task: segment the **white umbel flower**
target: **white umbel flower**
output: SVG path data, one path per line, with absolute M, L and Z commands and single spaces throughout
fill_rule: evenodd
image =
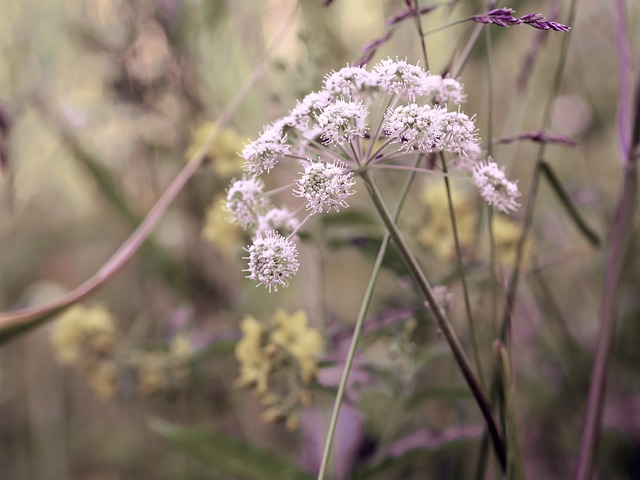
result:
M 317 122 L 322 132 L 322 139 L 327 142 L 338 145 L 342 145 L 353 140 L 357 136 L 364 137 L 366 132 L 366 125 L 365 121 L 368 111 L 362 102 L 358 100 L 352 101 L 340 100 L 336 100 L 323 109 L 317 116 Z
M 248 256 L 243 258 L 248 259 L 248 267 L 245 271 L 249 273 L 246 278 L 258 281 L 258 285 L 265 285 L 269 291 L 277 291 L 280 286 L 286 287 L 289 283 L 289 278 L 295 274 L 300 266 L 297 257 L 297 249 L 294 243 L 272 229 L 264 234 L 258 232 L 252 244 L 246 249 Z
M 413 101 L 417 96 L 421 96 L 427 91 L 429 74 L 417 65 L 410 64 L 403 60 L 399 60 L 385 59 L 376 64 L 373 71 L 378 75 L 378 85 L 385 91 L 390 94 L 399 94 L 403 97 Z
M 473 170 L 473 182 L 478 189 L 480 194 L 487 203 L 495 207 L 499 210 L 505 213 L 516 210 L 520 205 L 516 200 L 520 195 L 517 184 L 507 179 L 503 168 L 490 159 L 485 162 L 478 163 Z
M 230 216 L 230 220 L 245 229 L 253 229 L 256 225 L 258 220 L 258 216 L 263 213 L 268 204 L 267 198 L 263 196 L 264 184 L 261 179 L 244 177 L 240 180 L 233 179 L 227 190 L 226 201 L 225 207 Z
M 310 161 L 304 162 L 304 171 L 296 182 L 297 187 L 294 191 L 294 195 L 307 199 L 306 208 L 314 214 L 324 211 L 325 206 L 329 212 L 332 208 L 339 212 L 339 207 L 348 208 L 346 198 L 355 193 L 351 188 L 355 183 L 350 172 L 346 172 L 346 165 L 342 162 L 336 162 L 332 164 Z
M 261 232 L 265 232 L 269 230 L 275 230 L 285 232 L 292 232 L 297 228 L 299 224 L 298 220 L 294 217 L 293 213 L 286 208 L 271 208 L 263 215 L 259 216 L 258 221 L 257 231 Z
M 469 164 L 478 159 L 481 153 L 476 126 L 474 120 L 470 118 L 465 114 L 459 111 L 447 112 L 443 118 L 445 135 L 445 143 L 444 150 L 448 152 L 456 154 Z
M 290 112 L 289 117 L 298 129 L 304 132 L 309 129 L 319 113 L 331 103 L 331 95 L 325 91 L 321 91 L 319 92 L 312 92 L 306 95 L 302 101 L 298 101 L 295 107 Z
M 414 103 L 403 105 L 387 111 L 383 125 L 384 132 L 394 143 L 400 143 L 400 150 L 408 152 L 415 150 L 430 152 L 444 149 L 445 127 L 443 121 L 447 111 L 440 107 L 431 107 L 427 105 L 420 106 Z
M 248 161 L 244 169 L 253 175 L 260 175 L 266 172 L 267 174 L 277 164 L 280 159 L 291 151 L 291 147 L 287 142 L 287 136 L 283 132 L 282 125 L 273 125 L 266 128 L 260 137 L 246 146 L 241 155 Z
M 438 104 L 452 103 L 458 105 L 465 102 L 466 98 L 462 84 L 456 79 L 449 77 L 442 77 L 439 75 L 429 75 L 425 83 L 426 87 L 425 91 L 425 95 L 431 96 Z
M 376 90 L 378 83 L 378 76 L 375 72 L 370 72 L 363 67 L 351 66 L 347 66 L 326 76 L 324 82 L 324 90 L 335 97 L 357 97 Z

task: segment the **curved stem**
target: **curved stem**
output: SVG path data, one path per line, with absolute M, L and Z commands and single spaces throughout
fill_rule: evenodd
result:
M 393 220 L 383 200 L 380 192 L 369 172 L 365 171 L 361 174 L 370 195 L 390 235 L 397 247 L 426 302 L 431 309 L 441 331 L 447 341 L 457 363 L 478 405 L 485 420 L 493 446 L 502 469 L 506 470 L 506 449 L 492 414 L 490 406 L 474 374 L 470 363 L 458 338 L 449 321 L 438 305 L 429 283 L 411 250 Z

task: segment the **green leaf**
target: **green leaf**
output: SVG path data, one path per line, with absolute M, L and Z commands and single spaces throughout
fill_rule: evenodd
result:
M 543 174 L 548 181 L 552 189 L 558 197 L 561 203 L 578 229 L 593 246 L 598 247 L 600 246 L 600 240 L 598 235 L 584 220 L 553 170 L 547 162 L 541 160 L 540 164 L 540 168 Z
M 311 480 L 315 477 L 309 473 L 303 471 L 292 462 L 272 452 L 263 449 L 247 441 L 206 429 L 180 426 L 169 423 L 159 419 L 153 419 L 149 423 L 151 429 L 160 435 L 176 447 L 194 458 L 215 469 L 229 475 L 233 475 L 252 480 Z

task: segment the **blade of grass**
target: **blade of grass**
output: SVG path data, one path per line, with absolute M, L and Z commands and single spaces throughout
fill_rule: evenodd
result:
M 560 181 L 550 165 L 543 159 L 540 163 L 540 168 L 543 175 L 547 180 L 563 206 L 578 229 L 582 233 L 589 243 L 595 247 L 599 247 L 601 243 L 598 235 L 586 222 L 582 217 L 580 213 L 562 185 Z
M 631 147 L 624 166 L 622 187 L 617 205 L 613 233 L 605 267 L 604 286 L 599 316 L 599 324 L 596 347 L 592 369 L 587 405 L 576 469 L 575 480 L 590 480 L 593 475 L 596 449 L 601 428 L 602 414 L 607 384 L 607 373 L 609 359 L 616 327 L 617 294 L 627 252 L 637 199 L 638 179 L 638 159 L 640 155 L 640 75 L 636 90 L 635 116 Z M 618 9 L 622 11 L 622 4 L 618 1 Z

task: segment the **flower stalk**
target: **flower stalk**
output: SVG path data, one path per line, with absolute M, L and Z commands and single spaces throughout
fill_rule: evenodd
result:
M 391 237 L 398 249 L 427 304 L 432 310 L 439 327 L 451 349 L 457 364 L 478 405 L 485 420 L 496 455 L 503 471 L 506 469 L 506 448 L 492 414 L 490 405 L 482 390 L 461 344 L 453 328 L 438 304 L 435 298 L 430 284 L 419 265 L 414 255 L 395 223 L 382 198 L 381 193 L 370 173 L 365 170 L 361 174 L 371 198 Z

